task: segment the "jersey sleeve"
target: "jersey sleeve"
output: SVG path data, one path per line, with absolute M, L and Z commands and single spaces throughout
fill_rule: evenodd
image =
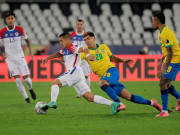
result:
M 173 41 L 171 37 L 171 34 L 169 33 L 162 36 L 162 41 L 166 48 L 170 46 L 173 46 Z
M 78 54 L 78 51 L 80 47 L 77 45 L 72 45 L 74 44 L 70 45 L 68 48 L 70 52 L 71 51 L 73 53 Z
M 0 30 L 0 46 L 2 43 L 2 35 Z
M 111 57 L 113 56 L 113 55 L 108 46 L 105 44 L 104 47 L 105 45 L 105 50 L 110 58 Z
M 24 29 L 22 28 L 20 28 L 21 37 L 24 39 L 27 39 L 28 37 Z
M 59 53 L 63 55 L 63 49 L 62 49 L 58 52 L 61 52 Z

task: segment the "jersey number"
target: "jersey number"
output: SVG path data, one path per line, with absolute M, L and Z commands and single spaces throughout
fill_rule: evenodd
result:
M 100 60 L 103 59 L 101 52 L 100 54 L 95 54 L 96 58 L 96 60 Z
M 10 43 L 16 42 L 15 41 L 14 37 L 10 37 L 12 38 L 10 38 L 9 37 Z
M 106 73 L 102 76 L 105 76 L 110 77 L 110 73 Z
M 167 71 L 169 74 L 170 70 L 171 72 L 172 66 L 169 66 Z

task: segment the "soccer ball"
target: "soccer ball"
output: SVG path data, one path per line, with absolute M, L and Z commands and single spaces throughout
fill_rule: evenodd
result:
M 40 108 L 44 105 L 46 105 L 46 103 L 42 101 L 41 101 L 39 102 L 35 105 L 35 112 L 38 114 L 43 114 L 47 113 L 47 110 L 45 111 Z

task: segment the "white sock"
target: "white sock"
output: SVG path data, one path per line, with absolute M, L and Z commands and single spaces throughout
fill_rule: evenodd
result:
M 94 97 L 94 102 L 100 104 L 105 105 L 109 105 L 110 106 L 113 102 L 103 97 L 96 95 Z
M 32 81 L 30 77 L 26 77 L 28 78 L 24 79 L 26 84 L 27 84 L 29 90 L 33 89 L 32 88 Z
M 85 78 L 85 81 L 89 88 L 90 88 L 90 77 L 88 75 L 88 78 Z
M 52 85 L 51 88 L 51 101 L 55 101 L 56 102 L 59 92 L 59 88 L 58 85 Z
M 168 111 L 166 110 L 162 110 L 162 112 L 168 113 Z
M 123 105 L 125 105 L 121 102 L 118 104 Z
M 17 87 L 25 99 L 28 98 L 27 94 L 21 80 L 21 78 L 17 78 L 15 79 Z
M 151 102 L 152 107 L 154 103 L 154 101 L 150 100 Z

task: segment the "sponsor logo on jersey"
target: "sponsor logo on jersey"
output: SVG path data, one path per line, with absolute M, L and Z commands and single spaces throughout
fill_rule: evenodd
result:
M 104 52 L 104 49 L 101 49 L 102 52 Z
M 13 36 L 13 33 L 10 33 L 10 36 Z
M 17 32 L 15 32 L 15 36 L 18 36 L 20 34 Z
M 99 52 L 99 50 L 94 51 L 98 54 Z
M 5 34 L 5 37 L 8 37 L 8 34 Z
M 167 40 L 166 38 L 166 44 L 170 43 L 169 42 L 168 38 Z
M 76 37 L 73 37 L 73 39 L 76 39 Z

